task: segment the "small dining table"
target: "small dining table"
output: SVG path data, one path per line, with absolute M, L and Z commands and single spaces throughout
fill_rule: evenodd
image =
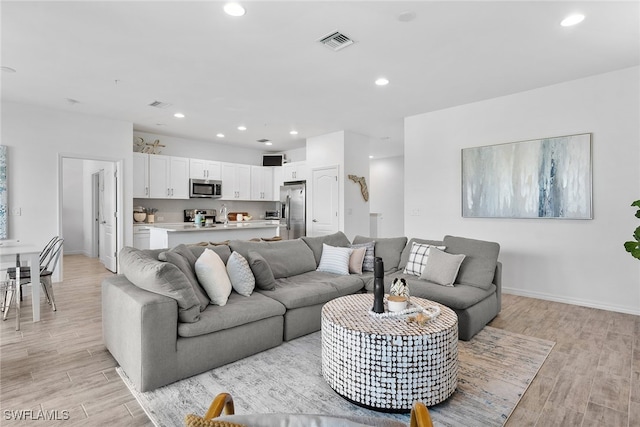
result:
M 33 322 L 40 322 L 40 265 L 39 256 L 42 249 L 32 244 L 17 242 L 4 242 L 0 241 L 0 261 L 5 262 L 9 262 L 8 258 L 11 257 L 15 260 L 18 255 L 22 259 L 26 259 L 30 266 L 30 274 L 32 286 L 32 300 Z M 20 298 L 21 294 L 20 277 L 20 268 L 16 268 L 16 330 L 20 330 Z

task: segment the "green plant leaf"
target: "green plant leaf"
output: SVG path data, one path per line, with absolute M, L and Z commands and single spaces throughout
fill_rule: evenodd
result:
M 640 242 L 640 226 L 635 229 L 633 236 L 636 240 Z
M 631 254 L 634 258 L 640 259 L 640 242 L 637 242 L 629 241 L 624 243 L 625 250 Z
M 639 207 L 640 209 L 640 200 L 638 200 L 634 201 L 631 205 L 632 206 Z

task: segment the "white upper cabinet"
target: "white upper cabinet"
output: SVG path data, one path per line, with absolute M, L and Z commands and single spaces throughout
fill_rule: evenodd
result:
M 306 166 L 306 162 L 292 162 L 284 165 L 283 168 L 283 182 L 307 180 Z
M 134 152 L 133 155 L 133 198 L 149 198 L 149 154 Z
M 149 198 L 189 199 L 189 159 L 179 157 L 155 155 L 149 155 Z
M 251 166 L 242 164 L 222 163 L 221 166 L 222 192 L 222 200 L 251 200 Z
M 217 180 L 221 180 L 221 162 L 207 160 L 195 159 L 190 159 L 189 166 L 190 164 L 189 178 L 194 179 Z
M 273 181 L 274 177 L 273 171 L 274 167 L 251 166 L 251 200 L 274 201 L 274 185 Z

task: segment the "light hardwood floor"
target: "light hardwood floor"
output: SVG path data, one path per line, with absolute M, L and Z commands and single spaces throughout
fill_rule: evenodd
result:
M 54 284 L 58 312 L 53 313 L 43 302 L 40 323 L 32 323 L 30 298 L 27 292 L 23 306 L 21 331 L 15 332 L 15 312 L 0 326 L 0 425 L 33 425 L 33 421 L 17 422 L 9 419 L 12 410 L 57 411 L 58 418 L 63 418 L 67 410 L 70 420 L 42 422 L 38 425 L 91 426 L 150 426 L 151 423 L 114 370 L 116 363 L 101 342 L 101 280 L 111 274 L 95 260 L 78 255 L 64 256 L 64 282 Z M 502 313 L 490 324 L 495 327 L 556 342 L 554 349 L 508 421 L 506 426 L 640 426 L 640 317 L 504 294 Z

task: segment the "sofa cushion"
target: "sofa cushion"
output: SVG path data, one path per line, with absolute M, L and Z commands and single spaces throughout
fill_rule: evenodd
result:
M 485 299 L 496 292 L 496 285 L 490 285 L 489 289 L 482 289 L 476 286 L 456 284 L 455 286 L 451 287 L 444 286 L 420 279 L 412 275 L 406 275 L 399 271 L 385 277 L 385 292 L 388 292 L 393 279 L 397 277 L 405 279 L 409 287 L 411 297 L 418 297 L 434 301 L 442 304 L 453 309 L 464 310 L 472 306 Z M 366 289 L 372 291 L 373 287 L 373 279 L 367 282 Z
M 161 252 L 158 256 L 158 260 L 169 262 L 175 265 L 182 271 L 192 286 L 196 295 L 200 302 L 200 310 L 203 311 L 209 304 L 209 298 L 199 283 L 195 273 L 195 263 L 197 258 L 189 248 L 183 244 L 181 244 L 167 251 Z
M 318 266 L 317 271 L 331 273 L 341 275 L 349 275 L 349 263 L 351 254 L 353 249 L 345 247 L 334 247 L 323 243 L 323 251 L 319 266 Z
M 182 323 L 178 323 L 178 335 L 182 337 L 190 337 L 202 335 L 227 329 L 275 316 L 282 316 L 285 312 L 285 307 L 278 302 L 259 293 L 255 292 L 248 297 L 242 296 L 232 291 L 225 306 L 219 306 L 209 305 L 207 309 L 200 314 L 201 318 L 199 322 L 190 324 Z
M 239 294 L 247 297 L 251 295 L 255 287 L 255 278 L 247 260 L 237 252 L 233 252 L 229 258 L 226 266 L 228 275 L 234 290 Z
M 456 254 L 464 254 L 466 256 L 460 268 L 456 283 L 465 284 L 479 287 L 483 289 L 489 289 L 492 285 L 492 281 L 494 276 L 500 248 L 498 243 L 453 236 L 447 235 L 444 239 L 444 243 L 446 247 L 446 252 Z
M 420 279 L 426 280 L 444 286 L 453 286 L 459 271 L 461 265 L 465 257 L 465 254 L 451 254 L 444 252 L 433 246 L 429 246 L 427 262 L 420 277 Z
M 211 303 L 217 305 L 224 306 L 232 290 L 232 286 L 225 266 L 219 255 L 210 249 L 205 249 L 201 256 L 197 260 L 195 264 L 195 271 L 199 281 L 205 290 L 210 299 Z
M 375 241 L 375 250 L 374 248 L 375 257 L 381 257 L 384 264 L 384 268 L 386 272 L 398 270 L 401 254 L 406 245 L 407 241 L 407 237 L 383 238 L 371 238 L 357 235 L 354 239 L 353 244 L 358 244 Z
M 260 253 L 268 263 L 276 279 L 286 277 L 293 276 L 310 271 L 315 270 L 317 267 L 312 250 L 300 239 L 271 242 L 259 242 L 234 240 L 230 242 L 230 246 L 231 250 L 236 251 L 248 259 L 249 251 L 254 251 Z
M 430 240 L 426 239 L 412 238 L 405 247 L 402 252 L 400 261 L 398 269 L 404 269 L 408 261 L 412 247 L 414 242 L 417 243 L 430 245 L 435 246 L 444 246 L 443 241 L 439 240 Z
M 358 244 L 353 244 L 349 246 L 354 249 L 358 249 L 363 247 L 366 249 L 365 256 L 363 260 L 362 271 L 364 272 L 369 271 L 374 272 L 375 245 L 375 241 L 372 241 L 364 243 Z
M 231 253 L 230 247 L 227 245 L 209 245 L 205 246 L 197 245 L 189 245 L 188 247 L 197 259 L 204 251 L 205 249 L 209 249 L 213 251 L 220 256 L 221 260 L 226 264 Z
M 403 271 L 404 274 L 408 274 L 417 276 L 421 275 L 427 263 L 429 255 L 429 249 L 434 247 L 428 244 L 419 243 L 415 241 L 411 243 L 411 250 L 409 256 L 409 258 Z M 444 250 L 445 246 L 439 246 L 436 248 Z
M 313 271 L 285 278 L 276 279 L 276 288 L 271 291 L 259 291 L 281 303 L 288 309 L 311 306 L 327 302 L 341 295 L 336 288 L 329 282 L 337 276 L 327 273 Z
M 255 278 L 256 285 L 259 289 L 266 290 L 274 290 L 276 286 L 274 275 L 267 261 L 257 252 L 253 251 L 249 251 L 248 256 L 248 261 L 253 274 Z
M 367 247 L 361 247 L 359 248 L 354 248 L 349 259 L 349 273 L 362 274 L 363 268 L 363 264 L 366 253 Z
M 200 303 L 191 284 L 182 271 L 172 263 L 164 262 L 155 259 L 149 254 L 130 247 L 125 247 L 120 251 L 119 259 L 122 272 L 128 280 L 139 288 L 172 298 L 178 303 L 178 317 L 180 322 L 190 323 L 199 321 L 200 311 Z
M 312 251 L 316 262 L 316 266 L 319 265 L 323 249 L 323 243 L 336 247 L 349 247 L 350 242 L 346 235 L 341 231 L 336 232 L 336 233 L 328 235 L 313 237 L 304 236 L 300 238 L 309 246 Z

